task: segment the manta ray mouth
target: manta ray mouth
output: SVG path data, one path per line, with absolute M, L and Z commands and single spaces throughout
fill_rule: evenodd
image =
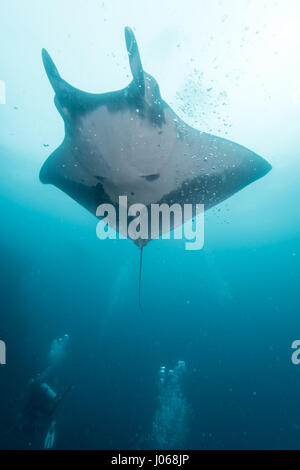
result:
M 141 178 L 145 179 L 146 181 L 151 182 L 157 180 L 160 176 L 159 172 L 158 174 L 149 175 L 145 176 L 141 176 Z

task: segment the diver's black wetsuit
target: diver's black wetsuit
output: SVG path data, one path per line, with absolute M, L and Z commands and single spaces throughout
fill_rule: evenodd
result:
M 62 395 L 58 395 L 45 383 L 38 379 L 31 380 L 29 387 L 29 393 L 25 409 L 21 418 L 21 430 L 24 435 L 26 435 L 27 439 L 32 437 L 36 432 L 38 427 L 48 426 L 58 405 L 63 398 L 66 392 Z

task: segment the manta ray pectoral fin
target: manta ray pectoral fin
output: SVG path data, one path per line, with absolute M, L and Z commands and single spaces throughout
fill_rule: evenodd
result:
M 138 88 L 141 95 L 143 96 L 145 92 L 145 88 L 144 73 L 141 61 L 137 43 L 133 32 L 130 27 L 125 27 L 125 37 L 126 45 L 128 53 L 130 66 L 134 81 Z

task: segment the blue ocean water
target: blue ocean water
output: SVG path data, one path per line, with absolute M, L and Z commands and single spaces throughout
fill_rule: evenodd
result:
M 70 338 L 66 355 L 50 385 L 60 393 L 74 386 L 57 409 L 55 449 L 130 449 L 164 447 L 196 449 L 300 448 L 300 413 L 299 408 L 300 368 L 291 362 L 291 343 L 300 337 L 299 308 L 299 164 L 300 63 L 295 53 L 299 44 L 299 2 L 270 1 L 226 0 L 153 1 L 29 0 L 25 2 L 2 0 L 0 8 L 0 80 L 5 81 L 6 99 L 0 106 L 1 255 L 0 284 L 0 338 L 7 344 L 7 364 L 0 367 L 0 448 L 42 448 L 45 436 L 42 432 L 32 439 L 19 433 L 17 424 L 30 378 L 47 368 L 47 357 L 53 340 L 67 334 Z M 43 46 L 50 51 L 63 75 L 72 85 L 91 92 L 103 92 L 126 87 L 131 77 L 122 32 L 127 24 L 136 30 L 145 69 L 158 79 L 163 97 L 184 120 L 195 127 L 249 147 L 272 164 L 273 171 L 205 214 L 205 245 L 201 251 L 185 251 L 183 241 L 154 240 L 143 250 L 142 315 L 138 303 L 139 249 L 129 240 L 99 240 L 96 236 L 96 219 L 57 188 L 40 184 L 38 171 L 48 156 L 63 141 L 63 123 L 53 104 L 53 94 L 43 69 L 40 53 Z M 171 381 L 165 393 L 160 386 L 159 367 L 175 368 L 178 360 L 185 361 L 186 371 L 174 385 Z

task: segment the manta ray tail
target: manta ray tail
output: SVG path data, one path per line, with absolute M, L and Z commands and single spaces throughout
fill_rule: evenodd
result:
M 141 289 L 142 271 L 142 265 L 143 251 L 143 247 L 141 247 L 140 256 L 140 262 L 139 279 L 139 304 L 142 314 L 143 312 L 141 301 Z

